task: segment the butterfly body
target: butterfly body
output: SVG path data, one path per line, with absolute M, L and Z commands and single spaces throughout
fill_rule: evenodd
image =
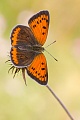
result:
M 17 47 L 21 50 L 29 51 L 33 51 L 37 53 L 42 53 L 40 52 L 44 51 L 44 47 L 37 45 L 32 45 L 34 46 L 29 45 L 25 45 L 23 46 L 19 46 Z
M 35 80 L 42 85 L 46 85 L 48 80 L 48 76 L 47 65 L 46 59 L 43 53 L 42 52 L 44 51 L 44 47 L 42 47 L 44 44 L 46 40 L 48 32 L 49 22 L 49 12 L 47 11 L 40 11 L 40 12 L 31 17 L 28 22 L 29 26 L 29 27 L 21 25 L 17 25 L 12 31 L 10 39 L 11 39 L 11 45 L 12 45 L 10 53 L 11 60 L 13 64 L 14 67 L 16 67 L 16 71 L 20 70 L 21 68 L 23 72 L 24 75 L 24 71 L 25 68 L 29 76 Z M 22 77 L 25 78 L 24 76 Z

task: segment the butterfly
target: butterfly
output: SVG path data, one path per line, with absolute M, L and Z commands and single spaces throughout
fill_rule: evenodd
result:
M 48 81 L 48 73 L 47 62 L 45 57 L 43 53 L 42 52 L 44 51 L 44 47 L 42 47 L 44 44 L 47 38 L 49 25 L 50 18 L 49 17 L 49 12 L 46 10 L 44 10 L 37 13 L 30 18 L 28 22 L 29 28 L 28 26 L 18 25 L 14 28 L 13 29 L 10 37 L 11 41 L 10 60 L 11 58 L 12 65 L 10 69 L 9 70 L 13 69 L 12 70 L 12 74 L 15 68 L 14 77 L 21 69 L 22 71 L 23 78 L 24 80 L 26 84 L 25 71 L 26 70 L 28 75 L 34 80 L 40 84 L 42 85 L 46 85 Z

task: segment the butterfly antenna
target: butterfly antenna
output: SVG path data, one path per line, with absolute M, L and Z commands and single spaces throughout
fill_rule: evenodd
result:
M 75 120 L 74 119 L 70 113 L 62 102 L 54 92 L 49 86 L 50 85 L 46 85 L 46 86 L 48 89 L 52 94 L 62 107 L 67 114 L 71 120 Z
M 44 48 L 50 47 L 49 46 L 56 42 L 56 40 L 54 41 Z
M 53 58 L 55 59 L 53 60 L 59 61 L 53 56 L 45 49 L 46 52 Z

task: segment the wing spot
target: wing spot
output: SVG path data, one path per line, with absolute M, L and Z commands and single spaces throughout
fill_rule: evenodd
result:
M 40 75 L 40 73 L 37 74 Z
M 45 21 L 48 22 L 48 20 Z
M 41 64 L 44 65 L 43 61 Z
M 44 29 L 47 29 L 45 28 L 47 27 L 43 26 Z
M 44 33 L 43 31 L 42 35 L 46 34 Z
M 42 19 L 43 21 L 43 18 Z
M 37 27 L 35 26 L 37 25 L 33 25 L 33 28 Z
M 41 24 L 41 19 L 40 22 Z
M 45 70 L 45 68 L 41 68 L 41 70 Z
M 42 76 L 42 78 L 45 78 L 45 76 Z
M 32 70 L 34 70 L 36 69 L 32 67 Z
M 37 74 L 37 70 L 35 73 Z
M 42 76 L 39 77 L 42 78 Z
M 39 24 L 38 20 L 37 23 L 38 24 Z

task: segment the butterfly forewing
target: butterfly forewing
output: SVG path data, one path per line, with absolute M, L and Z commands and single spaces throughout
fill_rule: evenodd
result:
M 49 25 L 49 12 L 47 11 L 40 11 L 40 12 L 36 14 L 32 17 L 29 19 L 28 23 L 35 37 L 40 45 L 43 45 L 45 42 L 47 37 Z
M 34 58 L 34 59 L 31 64 L 27 67 L 27 71 L 28 75 L 38 82 L 39 83 L 43 85 L 46 85 L 48 81 L 48 77 L 47 64 L 46 59 L 43 53 L 39 54 Z
M 38 43 L 35 39 L 33 34 L 30 28 L 26 26 L 21 25 L 17 25 L 12 31 L 11 35 L 10 39 L 11 37 L 11 44 L 12 46 L 16 46 L 19 45 L 17 46 L 22 45 L 26 45 L 24 44 L 29 45 L 33 45 Z

